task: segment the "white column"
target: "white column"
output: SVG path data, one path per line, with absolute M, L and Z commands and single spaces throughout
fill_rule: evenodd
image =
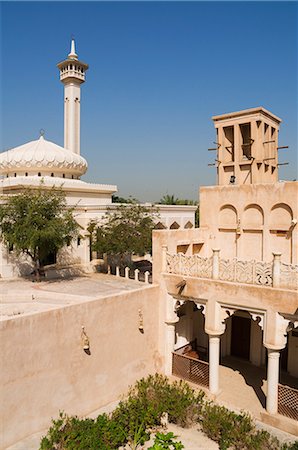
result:
M 278 287 L 280 286 L 280 282 L 281 264 L 281 253 L 279 252 L 277 253 L 273 253 L 273 258 L 274 256 L 273 263 L 273 272 L 272 277 L 273 287 Z
M 165 375 L 169 376 L 172 375 L 172 353 L 174 349 L 175 341 L 175 326 L 179 319 L 177 318 L 176 320 L 170 321 L 165 321 L 166 325 L 165 346 Z
M 166 272 L 167 262 L 167 245 L 162 245 L 162 272 Z
M 268 349 L 268 357 L 267 380 L 267 390 L 266 409 L 269 414 L 276 414 L 278 409 L 278 392 L 279 370 L 279 363 L 280 351 L 276 350 Z
M 212 278 L 214 279 L 218 279 L 219 277 L 219 255 L 220 249 L 212 249 L 213 253 L 212 266 Z
M 212 394 L 217 394 L 219 390 L 219 367 L 220 345 L 220 335 L 209 335 L 209 389 Z

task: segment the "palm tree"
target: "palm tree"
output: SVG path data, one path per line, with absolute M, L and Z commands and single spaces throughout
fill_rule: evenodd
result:
M 166 194 L 161 198 L 159 202 L 160 204 L 169 205 L 177 205 L 179 201 L 180 200 L 173 195 Z

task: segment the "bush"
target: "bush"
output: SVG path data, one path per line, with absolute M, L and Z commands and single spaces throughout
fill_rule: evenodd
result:
M 51 428 L 41 442 L 40 449 L 45 450 L 57 449 L 62 450 L 70 450 L 74 449 L 83 450 L 114 449 L 127 443 L 135 448 L 139 445 L 143 445 L 150 438 L 150 431 L 161 424 L 162 415 L 167 412 L 170 421 L 182 426 L 188 426 L 197 421 L 202 407 L 204 393 L 201 391 L 197 393 L 182 381 L 170 383 L 167 377 L 157 374 L 140 380 L 129 390 L 127 398 L 122 400 L 111 415 L 101 414 L 96 420 L 90 419 L 80 419 L 76 417 L 69 417 L 61 412 L 59 419 L 54 420 Z
M 120 403 L 112 416 L 116 420 L 121 420 L 125 417 L 125 425 L 129 427 L 128 422 L 133 425 L 138 420 L 146 424 L 150 428 L 160 425 L 162 413 L 168 413 L 169 421 L 184 427 L 189 426 L 197 421 L 202 407 L 204 395 L 203 391 L 196 392 L 185 382 L 181 380 L 170 383 L 167 377 L 157 374 L 153 376 L 151 375 L 138 381 L 134 387 L 130 389 L 127 399 Z
M 169 421 L 183 427 L 199 422 L 202 430 L 207 436 L 218 443 L 221 450 L 233 449 L 238 450 L 298 450 L 298 442 L 281 445 L 277 439 L 264 430 L 257 430 L 254 422 L 247 413 L 238 414 L 204 399 L 205 394 L 201 391 L 194 391 L 185 381 L 177 381 L 170 383 L 167 377 L 157 374 L 140 380 L 130 389 L 126 398 L 120 402 L 118 406 L 111 415 L 103 414 L 98 416 L 96 420 L 70 417 L 61 412 L 58 419 L 53 421 L 52 425 L 47 434 L 41 441 L 40 450 L 115 450 L 120 446 L 129 443 L 131 447 L 135 449 L 149 440 L 150 432 L 161 425 L 163 413 L 167 413 Z M 155 450 L 168 449 L 182 449 L 179 443 L 175 443 L 176 448 L 171 441 L 175 437 L 170 434 L 157 433 L 155 445 L 151 448 Z
M 70 417 L 61 412 L 59 419 L 53 420 L 53 424 L 46 436 L 41 439 L 40 450 L 51 450 L 55 449 L 60 450 L 109 450 L 118 448 L 125 439 L 125 433 L 117 423 L 109 418 L 109 416 L 105 414 L 100 415 L 96 420 L 90 419 L 80 419 L 77 417 Z
M 273 436 L 265 430 L 257 430 L 255 424 L 250 415 L 244 412 L 240 414 L 233 412 L 222 406 L 217 405 L 211 402 L 206 402 L 202 410 L 200 421 L 202 431 L 210 438 L 218 443 L 220 450 L 234 449 L 237 450 L 289 450 L 293 448 L 286 445 L 282 446 L 277 438 Z
M 180 441 L 175 441 L 176 437 L 172 432 L 168 432 L 170 433 L 157 433 L 155 437 L 154 444 L 153 446 L 148 449 L 149 450 L 181 450 L 185 447 L 184 446 Z

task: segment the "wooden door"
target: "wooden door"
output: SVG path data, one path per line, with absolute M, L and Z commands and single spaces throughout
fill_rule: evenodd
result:
M 251 320 L 252 319 L 233 315 L 232 318 L 232 327 L 231 350 L 231 355 L 241 358 L 249 360 L 250 354 L 250 342 L 251 324 Z

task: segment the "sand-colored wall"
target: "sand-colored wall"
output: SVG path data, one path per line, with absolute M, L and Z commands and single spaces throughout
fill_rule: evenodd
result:
M 278 182 L 273 183 L 236 186 L 236 185 L 202 187 L 200 191 L 200 226 L 208 228 L 207 239 L 213 243 L 209 246 L 210 252 L 212 246 L 220 249 L 222 258 L 230 258 L 237 257 L 243 260 L 249 260 L 254 259 L 266 261 L 272 261 L 272 252 L 282 252 L 282 262 L 298 264 L 298 182 Z
M 119 398 L 137 379 L 160 370 L 161 366 L 160 357 L 157 350 L 158 330 L 158 286 L 148 286 L 139 289 L 100 299 L 64 307 L 49 311 L 11 319 L 1 322 L 1 400 L 2 432 L 1 448 L 5 448 L 31 434 L 48 427 L 52 417 L 57 417 L 60 409 L 70 414 L 84 415 Z M 81 328 L 83 324 L 90 341 L 90 356 L 83 351 L 81 337 Z M 143 315 L 144 333 L 139 332 L 139 309 Z

